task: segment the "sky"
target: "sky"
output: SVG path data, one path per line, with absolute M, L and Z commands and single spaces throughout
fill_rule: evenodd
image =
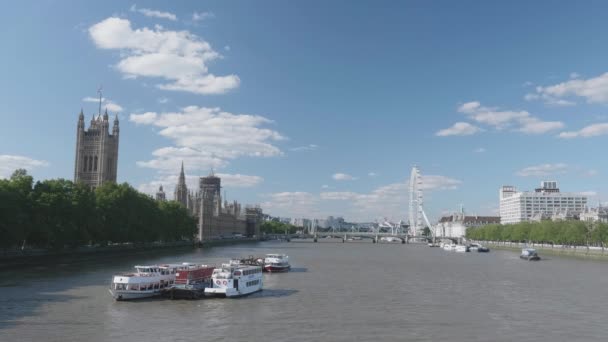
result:
M 5 4 L 0 14 L 1 72 L 0 177 L 8 177 L 15 168 L 26 168 L 36 179 L 73 178 L 77 117 L 82 107 L 87 121 L 98 112 L 98 88 L 102 88 L 104 109 L 121 120 L 118 179 L 152 195 L 162 183 L 170 199 L 183 160 L 189 186 L 194 189 L 198 177 L 214 172 L 220 176 L 228 199 L 261 206 L 265 212 L 276 216 L 318 218 L 341 215 L 348 221 L 407 220 L 410 169 L 417 164 L 423 176 L 425 209 L 433 221 L 463 205 L 469 215 L 497 215 L 498 191 L 501 185 L 514 185 L 523 190 L 533 189 L 543 180 L 555 180 L 563 191 L 586 192 L 592 203 L 608 200 L 608 159 L 604 158 L 608 129 L 608 2 L 492 1 L 230 1 L 130 2 L 113 0 L 101 2 L 55 1 L 16 1 Z

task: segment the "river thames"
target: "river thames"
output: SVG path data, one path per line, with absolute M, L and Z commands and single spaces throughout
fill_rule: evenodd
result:
M 19 268 L 4 268 L 0 273 L 0 341 L 338 341 L 608 341 L 608 262 L 549 257 L 539 262 L 521 261 L 516 253 L 505 251 L 459 254 L 421 245 L 375 244 L 367 242 L 340 243 L 324 241 L 315 244 L 300 242 L 271 242 L 196 250 L 169 251 L 98 258 L 77 258 Z M 240 299 L 169 300 L 155 299 L 133 302 L 114 302 L 107 291 L 112 274 L 130 269 L 133 265 L 186 261 L 204 263 L 220 263 L 232 257 L 266 254 L 272 252 L 289 254 L 293 270 L 290 274 L 264 274 L 264 291 Z

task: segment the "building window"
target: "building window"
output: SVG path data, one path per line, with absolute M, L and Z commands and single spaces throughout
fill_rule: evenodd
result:
M 86 156 L 84 156 L 83 168 L 82 171 L 85 172 L 87 171 L 87 167 L 88 157 Z
M 94 158 L 94 171 L 97 171 L 98 163 L 98 158 L 96 155 Z
M 93 159 L 90 155 L 88 158 L 89 162 L 88 163 L 88 170 L 89 172 L 93 170 Z

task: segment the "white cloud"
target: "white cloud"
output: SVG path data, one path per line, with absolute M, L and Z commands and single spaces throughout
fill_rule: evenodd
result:
M 227 46 L 224 46 L 224 50 L 226 51 L 230 51 L 231 49 L 231 47 L 229 45 L 225 45 Z
M 156 120 L 158 115 L 154 112 L 145 112 L 147 113 L 137 114 L 130 114 L 129 120 L 139 125 L 140 124 L 153 124 Z
M 149 182 L 140 184 L 138 188 L 141 192 L 154 195 L 162 184 L 164 191 L 169 199 L 173 199 L 173 195 L 175 187 L 178 181 L 179 172 L 180 168 L 176 168 L 171 174 L 163 174 L 159 175 L 153 180 Z M 215 175 L 221 178 L 221 183 L 223 188 L 238 188 L 253 187 L 258 185 L 263 182 L 263 178 L 258 176 L 237 174 L 217 173 Z M 198 188 L 200 175 L 191 173 L 191 172 L 187 166 L 185 166 L 186 183 L 189 190 L 196 192 Z
M 196 22 L 197 21 L 201 21 L 215 17 L 215 14 L 211 12 L 194 12 L 192 16 L 192 20 Z
M 324 189 L 329 189 L 330 188 L 329 185 L 322 185 L 321 188 Z
M 130 20 L 114 17 L 110 17 L 90 27 L 89 34 L 96 46 L 101 49 L 121 50 L 121 59 L 115 66 L 126 78 L 149 77 L 164 79 L 168 82 L 157 84 L 157 87 L 164 90 L 183 91 L 199 94 L 221 94 L 239 86 L 240 80 L 237 75 L 216 76 L 208 72 L 208 63 L 220 58 L 220 54 L 212 48 L 210 44 L 197 36 L 187 31 L 169 31 L 157 25 L 153 30 L 146 27 L 139 29 L 132 29 Z
M 108 111 L 116 113 L 121 112 L 125 109 L 124 108 L 118 104 L 106 98 L 102 98 L 102 110 L 107 109 Z M 88 102 L 99 103 L 99 98 L 91 97 L 86 97 L 81 100 L 84 102 Z
M 476 153 L 482 153 L 486 152 L 486 149 L 482 147 L 478 147 L 480 148 L 477 148 L 473 151 Z
M 375 172 L 369 172 L 368 175 L 370 177 L 375 177 L 379 175 Z
M 556 130 L 561 129 L 565 126 L 562 122 L 556 121 L 541 121 L 540 119 L 532 117 L 528 117 L 520 120 L 521 127 L 517 130 L 527 134 L 542 134 L 547 132 Z
M 435 136 L 459 136 L 472 135 L 482 130 L 480 128 L 465 122 L 457 122 L 451 127 L 436 132 Z
M 567 172 L 568 165 L 564 163 L 560 163 L 552 164 L 546 163 L 548 164 L 543 164 L 527 167 L 515 173 L 519 176 L 526 177 L 543 177 L 563 174 Z
M 571 79 L 575 79 L 580 78 L 581 75 L 580 74 L 576 72 L 572 72 L 572 74 L 571 72 L 569 76 Z
M 570 138 L 583 137 L 585 138 L 597 136 L 604 135 L 608 134 L 608 123 L 597 123 L 585 127 L 578 131 L 561 132 L 557 137 L 564 138 Z
M 312 194 L 307 192 L 281 192 L 264 195 L 265 201 L 260 204 L 265 213 L 275 215 L 289 217 L 319 217 L 320 213 L 317 207 L 318 202 L 318 198 Z
M 152 17 L 171 20 L 171 21 L 175 21 L 177 20 L 177 16 L 176 15 L 169 12 L 163 12 L 161 11 L 144 8 L 137 8 L 135 4 L 131 6 L 130 11 L 134 12 L 138 12 L 148 17 Z
M 487 107 L 483 106 L 477 101 L 472 101 L 459 106 L 458 111 L 465 114 L 472 120 L 478 123 L 491 126 L 497 130 L 501 130 L 508 129 L 528 134 L 542 134 L 551 131 L 563 128 L 564 124 L 559 121 L 545 121 L 533 116 L 528 111 L 517 111 L 501 110 L 495 107 Z M 452 133 L 451 129 L 457 132 L 453 127 L 446 130 L 443 134 Z M 471 132 L 465 130 L 466 126 L 461 127 L 464 132 Z M 442 132 L 441 130 L 437 135 Z
M 608 73 L 587 79 L 581 79 L 579 74 L 574 73 L 570 75 L 573 79 L 557 84 L 544 87 L 540 86 L 536 88 L 536 93 L 530 94 L 530 99 L 540 99 L 550 103 L 552 100 L 560 100 L 565 101 L 570 104 L 574 102 L 563 100 L 563 98 L 574 97 L 580 97 L 585 98 L 588 103 L 599 103 L 608 104 Z
M 261 116 L 244 114 L 234 114 L 222 111 L 218 108 L 211 108 L 191 106 L 184 108 L 180 112 L 132 114 L 130 120 L 138 124 L 155 126 L 160 128 L 158 134 L 172 141 L 174 146 L 166 147 L 158 149 L 153 152 L 154 160 L 136 162 L 139 166 L 152 168 L 165 172 L 176 172 L 182 160 L 192 171 L 206 171 L 213 167 L 218 168 L 226 166 L 229 161 L 241 157 L 267 157 L 280 156 L 283 152 L 273 143 L 286 139 L 276 131 L 262 126 L 273 123 L 272 121 Z
M 38 160 L 23 156 L 11 155 L 0 155 L 0 178 L 7 178 L 17 169 L 26 169 L 29 173 L 34 169 L 46 167 L 50 164 L 46 161 L 42 160 Z
M 357 178 L 351 175 L 343 173 L 336 173 L 332 175 L 333 180 L 344 181 L 356 180 Z
M 293 152 L 302 151 L 312 151 L 318 149 L 318 145 L 313 144 L 309 144 L 309 145 L 300 146 L 292 148 L 290 148 L 290 151 L 295 151 Z
M 597 196 L 597 192 L 595 191 L 583 191 L 578 194 L 589 197 L 593 197 Z
M 421 175 L 421 189 L 433 191 L 431 190 L 454 190 L 458 188 L 462 183 L 462 181 L 444 176 L 438 175 Z
M 157 102 L 161 104 L 165 104 L 169 102 L 169 99 L 165 97 L 160 97 L 162 98 L 158 98 L 157 101 Z

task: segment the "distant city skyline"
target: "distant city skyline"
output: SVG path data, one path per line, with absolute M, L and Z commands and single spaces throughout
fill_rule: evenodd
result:
M 154 196 L 162 184 L 170 200 L 183 162 L 188 188 L 196 188 L 199 177 L 213 171 L 221 178 L 229 199 L 261 205 L 266 214 L 303 219 L 342 216 L 347 221 L 367 222 L 386 217 L 395 222 L 408 219 L 408 178 L 412 166 L 419 165 L 425 184 L 424 206 L 432 221 L 463 206 L 469 214 L 498 215 L 498 191 L 504 184 L 531 191 L 543 180 L 558 181 L 563 192 L 584 192 L 590 205 L 608 200 L 607 161 L 601 157 L 608 133 L 608 45 L 603 44 L 608 25 L 604 17 L 608 4 L 600 2 L 555 3 L 546 1 L 506 3 L 460 2 L 367 2 L 333 1 L 237 3 L 217 1 L 168 4 L 156 1 L 129 3 L 114 0 L 101 3 L 78 3 L 22 1 L 8 4 L 0 15 L 5 53 L 0 58 L 3 103 L 0 130 L 0 177 L 8 177 L 15 168 L 25 168 L 37 179 L 74 177 L 75 124 L 82 107 L 86 123 L 99 112 L 97 89 L 103 87 L 102 111 L 120 120 L 120 141 L 117 179 Z

